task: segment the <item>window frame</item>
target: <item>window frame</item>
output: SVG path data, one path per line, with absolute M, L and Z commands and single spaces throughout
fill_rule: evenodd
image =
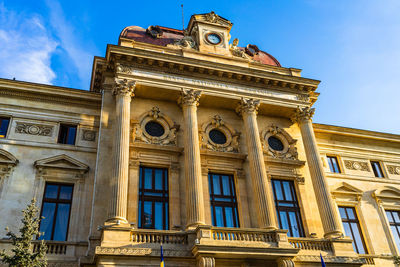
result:
M 139 175 L 138 198 L 138 228 L 141 229 L 170 230 L 170 216 L 169 209 L 170 211 L 169 194 L 169 168 L 162 167 L 146 166 L 141 165 L 139 168 Z M 152 186 L 155 185 L 155 170 L 162 170 L 162 185 L 163 190 L 149 189 L 141 188 L 141 184 L 144 188 L 145 180 L 144 169 L 152 169 Z M 144 216 L 144 201 L 151 201 L 152 205 L 152 228 L 143 228 Z M 163 229 L 155 229 L 155 203 L 159 202 L 163 203 Z M 146 192 L 151 194 L 152 193 L 161 193 L 163 196 L 157 196 L 145 195 Z M 166 210 L 165 205 L 167 205 L 167 212 Z
M 211 224 L 216 227 L 226 227 L 227 223 L 225 211 L 225 207 L 231 207 L 232 211 L 233 227 L 230 228 L 240 228 L 240 218 L 237 197 L 238 196 L 235 178 L 233 174 L 216 172 L 208 172 L 207 179 L 208 177 L 209 194 L 210 210 L 211 220 Z M 229 180 L 229 185 L 231 193 L 235 193 L 229 197 L 224 195 L 218 195 L 214 194 L 213 175 L 219 176 L 220 184 L 220 191 L 222 194 L 223 190 L 222 176 L 227 176 Z M 216 218 L 216 214 L 215 207 L 223 207 L 222 211 L 223 213 L 223 222 L 224 226 L 216 226 L 216 222 L 214 225 L 214 221 Z M 230 201 L 215 200 L 215 198 L 221 198 L 230 199 Z
M 281 220 L 280 215 L 280 211 L 285 212 L 289 228 L 288 231 L 288 236 L 294 238 L 290 220 L 288 216 L 289 212 L 295 212 L 297 225 L 299 226 L 299 237 L 305 237 L 305 230 L 303 222 L 299 199 L 298 199 L 296 190 L 295 185 L 293 180 L 282 179 L 272 178 L 271 181 L 271 186 L 273 193 L 274 200 L 275 206 L 275 210 L 277 214 L 277 218 L 280 229 L 283 229 Z M 281 186 L 281 191 L 283 194 L 284 199 L 286 199 L 286 195 L 284 193 L 283 182 L 287 182 L 289 183 L 291 198 L 296 201 L 278 200 L 274 181 L 279 181 Z M 283 206 L 279 206 L 280 202 L 289 202 L 294 203 L 294 207 Z
M 398 251 L 399 249 L 400 251 L 400 242 L 398 246 L 397 247 L 396 239 L 394 236 L 394 234 L 391 228 L 393 226 L 395 226 L 399 241 L 400 239 L 400 229 L 399 231 L 400 226 L 400 222 L 396 223 L 394 219 L 392 224 L 387 216 L 387 212 L 390 212 L 392 217 L 394 218 L 393 214 L 391 213 L 396 212 L 400 218 L 400 211 L 398 210 L 389 209 L 385 209 L 385 214 L 389 228 L 391 234 L 394 239 L 394 243 Z
M 0 139 L 6 139 L 8 135 L 9 132 L 12 119 L 12 117 L 4 116 L 0 116 L 0 128 L 1 126 L 1 125 L 3 121 L 3 120 L 7 119 L 8 121 L 8 123 L 7 128 L 5 132 L 4 137 L 1 137 L 0 135 Z
M 73 205 L 73 199 L 74 195 L 75 185 L 74 183 L 66 183 L 56 182 L 46 181 L 44 187 L 42 200 L 41 204 L 40 217 L 42 217 L 43 211 L 43 207 L 45 203 L 56 203 L 52 225 L 51 239 L 45 240 L 46 241 L 56 241 L 63 242 L 68 241 L 69 230 L 71 221 L 71 213 Z M 54 240 L 54 235 L 56 222 L 57 218 L 58 204 L 61 204 L 70 204 L 69 212 L 68 217 L 67 229 L 65 235 L 65 240 Z M 57 199 L 47 199 L 45 198 L 47 185 L 54 185 L 58 186 Z M 61 189 L 61 186 L 71 186 L 72 188 L 71 195 L 71 199 L 69 200 L 60 200 L 59 197 Z M 42 219 L 39 224 L 39 231 L 42 221 Z M 40 240 L 40 237 L 36 238 Z
M 334 173 L 339 174 L 343 173 L 342 169 L 343 169 L 341 165 L 339 156 L 335 155 L 328 155 L 330 154 L 326 155 L 326 158 L 327 160 L 330 173 Z M 334 159 L 332 158 L 336 159 L 337 166 L 338 170 L 337 172 L 333 170 L 332 172 L 331 163 L 331 159 Z
M 59 127 L 57 142 L 59 144 L 70 145 L 75 146 L 76 144 L 78 133 L 78 126 L 77 124 L 61 123 L 60 122 Z M 69 129 L 71 128 L 75 128 L 75 135 L 73 144 L 70 144 L 66 142 L 61 142 L 62 127 L 68 127 L 67 133 L 64 139 L 67 140 L 68 140 L 69 136 Z
M 384 173 L 382 162 L 378 160 L 371 160 L 369 161 L 375 178 L 386 178 L 385 171 Z M 377 172 L 374 166 L 376 165 L 372 163 L 376 163 L 378 166 L 380 172 L 382 176 L 378 176 L 377 173 Z
M 360 219 L 358 218 L 360 217 L 357 210 L 355 206 L 338 205 L 339 216 L 342 223 L 343 231 L 344 229 L 344 222 L 349 224 L 352 236 L 350 236 L 353 241 L 355 248 L 356 246 L 356 251 L 355 251 L 357 254 L 362 255 L 369 254 L 369 250 L 366 241 L 364 232 L 362 228 Z M 360 254 L 359 251 L 357 243 L 355 242 L 353 230 L 351 226 L 351 223 L 356 223 L 357 227 L 358 230 L 360 234 L 360 238 L 363 246 L 364 252 L 363 254 Z M 346 221 L 342 221 L 345 220 L 341 217 L 340 210 L 341 208 L 344 208 L 347 216 Z M 355 219 L 349 219 L 347 209 L 352 209 L 355 217 Z M 344 234 L 346 234 L 345 232 L 344 230 Z

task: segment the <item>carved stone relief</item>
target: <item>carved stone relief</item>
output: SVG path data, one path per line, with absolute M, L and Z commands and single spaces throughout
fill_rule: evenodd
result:
M 399 175 L 400 175 L 400 166 L 388 165 L 387 166 L 388 171 L 390 174 Z
M 171 119 L 164 114 L 159 111 L 161 110 L 157 107 L 153 107 L 150 111 L 143 114 L 138 122 L 134 122 L 132 126 L 132 134 L 131 134 L 133 142 L 139 142 L 151 144 L 168 145 L 177 145 L 177 132 L 179 129 L 179 125 L 175 124 Z M 158 124 L 158 127 L 162 127 L 160 136 L 153 135 L 146 130 L 146 125 L 149 123 Z
M 297 140 L 293 139 L 285 130 L 273 124 L 270 126 L 261 133 L 261 140 L 263 147 L 263 151 L 270 156 L 277 158 L 296 160 L 298 156 L 296 145 Z M 273 137 L 279 140 L 283 144 L 282 150 L 277 150 L 272 148 L 269 143 L 269 138 Z
M 53 129 L 54 127 L 53 126 L 37 124 L 27 123 L 17 122 L 15 130 L 16 133 L 33 135 L 46 136 L 52 136 Z
M 211 120 L 203 124 L 200 131 L 199 135 L 200 141 L 200 145 L 202 149 L 206 149 L 214 151 L 227 152 L 232 152 L 239 153 L 239 142 L 240 134 L 224 121 L 222 119 L 220 115 L 215 115 Z M 217 142 L 216 140 L 212 141 L 212 135 L 213 131 L 219 132 L 225 136 L 225 142 Z
M 96 131 L 88 130 L 83 130 L 82 136 L 82 140 L 87 141 L 95 141 L 96 137 Z
M 348 160 L 344 160 L 345 167 L 350 170 L 354 170 L 365 171 L 370 172 L 370 170 L 369 166 L 367 162 L 356 161 Z

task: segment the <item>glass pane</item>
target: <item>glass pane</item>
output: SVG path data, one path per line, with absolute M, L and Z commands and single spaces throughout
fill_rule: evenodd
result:
M 45 198 L 57 199 L 58 191 L 59 186 L 57 185 L 51 185 L 47 184 L 46 187 L 45 192 L 46 190 L 45 194 Z
M 393 217 L 395 222 L 398 223 L 400 222 L 400 220 L 398 212 L 392 212 Z
M 152 202 L 145 201 L 144 204 L 144 216 L 143 214 L 144 219 L 143 224 L 143 228 L 152 228 L 153 223 L 152 212 Z
M 355 215 L 354 210 L 353 208 L 346 208 L 347 212 L 348 218 L 354 220 L 356 219 Z
M 70 204 L 58 204 L 57 214 L 53 240 L 58 241 L 66 241 L 67 237 L 67 233 L 69 220 L 69 216 Z
M 142 215 L 141 211 L 142 212 L 141 210 L 142 206 L 142 202 L 143 201 L 139 200 L 138 215 L 138 227 L 141 228 L 142 228 L 142 223 L 141 221 Z
M 229 177 L 224 175 L 223 177 L 222 175 L 222 181 L 223 191 L 223 195 L 224 195 L 228 196 L 232 194 L 230 192 Z
M 389 211 L 386 211 L 386 214 L 388 219 L 390 223 L 394 222 L 392 215 L 393 214 Z
M 147 189 L 152 189 L 152 169 L 148 168 L 145 168 L 145 169 L 144 173 L 145 171 L 144 184 L 144 188 Z
M 162 190 L 163 188 L 163 170 L 161 169 L 155 169 L 155 189 L 158 190 Z
M 289 230 L 289 226 L 287 218 L 286 212 L 282 211 L 279 212 L 281 227 L 281 229 L 285 229 Z M 288 234 L 289 235 L 290 235 L 289 231 Z
M 352 235 L 352 234 L 349 223 L 345 222 L 343 222 L 343 227 L 345 231 L 345 235 L 351 238 L 353 238 Z
M 224 227 L 223 218 L 223 212 L 222 207 L 220 207 L 216 206 L 215 209 L 215 216 L 216 216 L 215 220 L 216 224 L 215 226 Z
M 74 145 L 75 143 L 76 129 L 77 131 L 76 127 L 69 127 L 68 131 L 67 144 L 69 144 Z
M 398 249 L 400 249 L 400 237 L 397 230 L 396 231 L 396 226 L 391 226 L 391 229 L 393 237 Z M 398 230 L 400 230 L 399 228 Z
M 167 230 L 169 229 L 169 214 L 168 203 L 165 203 L 165 225 L 164 229 Z
M 275 180 L 273 181 L 274 185 L 275 193 L 277 201 L 278 200 L 284 200 L 283 195 L 283 193 L 281 187 L 280 181 Z
M 289 212 L 289 218 L 292 231 L 292 236 L 295 237 L 300 237 L 300 231 L 299 227 L 297 223 L 296 217 L 296 213 L 294 212 Z
M 209 179 L 208 180 L 209 183 L 208 184 L 210 196 L 212 193 L 212 186 L 213 186 L 211 178 L 212 180 L 212 178 L 210 174 L 208 176 Z
M 59 199 L 67 200 L 71 200 L 72 198 L 73 187 L 71 186 L 61 186 L 60 192 Z
M 332 158 L 332 162 L 333 168 L 335 173 L 339 173 L 340 172 L 339 170 L 338 161 L 337 163 L 337 158 L 335 157 Z
M 285 197 L 286 200 L 288 201 L 292 201 L 291 191 L 290 189 L 290 185 L 288 181 L 284 181 L 283 184 L 284 191 Z
M 331 172 L 334 172 L 334 167 L 332 161 L 332 157 L 328 157 L 328 161 L 329 167 Z
M 41 239 L 47 240 L 51 240 L 52 229 L 54 220 L 54 215 L 56 203 L 48 203 L 44 202 L 41 216 L 45 218 L 41 220 L 40 227 L 40 232 L 44 233 L 43 234 L 40 238 Z
M 234 227 L 233 212 L 232 208 L 230 207 L 225 207 L 226 225 L 226 227 Z
M 163 203 L 161 202 L 155 202 L 155 212 L 154 217 L 155 225 L 155 229 L 163 230 Z
M 220 181 L 219 176 L 215 175 L 213 175 L 213 184 L 214 182 L 213 187 L 214 193 L 215 195 L 219 195 L 221 194 L 220 187 Z
M 340 215 L 342 219 L 347 219 L 347 217 L 345 209 L 346 208 L 340 207 L 339 208 Z
M 237 208 L 234 208 L 235 218 L 235 222 L 236 222 L 235 226 L 238 227 L 239 227 L 239 220 L 238 215 Z
M 365 254 L 365 251 L 362 239 L 362 237 L 359 231 L 358 226 L 356 223 L 351 223 L 351 225 L 354 235 L 354 240 L 353 240 L 356 244 L 358 249 L 358 253 L 361 254 Z
M 2 118 L 1 120 L 0 118 L 0 138 L 4 138 L 6 135 L 8 127 L 9 121 L 10 120 L 6 118 Z

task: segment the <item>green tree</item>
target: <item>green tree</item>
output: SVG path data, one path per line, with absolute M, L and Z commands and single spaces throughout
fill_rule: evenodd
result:
M 38 244 L 36 249 L 34 251 L 32 242 L 36 236 L 40 237 L 39 227 L 40 219 L 38 216 L 38 209 L 36 205 L 36 200 L 32 198 L 31 202 L 23 212 L 22 226 L 19 230 L 21 236 L 18 236 L 6 228 L 7 235 L 12 241 L 13 246 L 11 250 L 14 255 L 7 255 L 4 250 L 0 254 L 0 259 L 2 262 L 7 264 L 11 267 L 47 267 L 47 261 L 46 254 L 47 248 L 43 240 Z

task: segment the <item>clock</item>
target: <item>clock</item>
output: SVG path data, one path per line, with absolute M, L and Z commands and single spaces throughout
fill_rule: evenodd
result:
M 222 40 L 221 36 L 215 33 L 209 33 L 205 36 L 206 38 L 206 39 L 210 44 L 215 45 L 216 45 L 222 42 Z

